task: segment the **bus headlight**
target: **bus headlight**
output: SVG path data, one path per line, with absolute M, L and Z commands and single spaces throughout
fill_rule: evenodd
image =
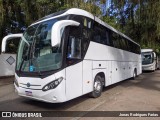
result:
M 63 79 L 63 77 L 61 77 L 49 83 L 42 88 L 42 91 L 47 91 L 51 89 L 55 89 L 61 82 Z
M 17 79 L 15 77 L 14 82 L 17 87 L 19 87 L 19 85 Z

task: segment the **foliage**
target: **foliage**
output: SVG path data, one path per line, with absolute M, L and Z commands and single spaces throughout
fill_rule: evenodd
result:
M 32 23 L 40 18 L 41 18 L 49 14 L 62 10 L 69 8 L 73 8 L 74 7 L 83 9 L 88 11 L 94 14 L 94 15 L 98 15 L 101 14 L 100 9 L 94 4 L 94 0 L 88 2 L 84 2 L 84 0 L 13 0 L 0 0 L 0 44 L 1 46 L 1 41 L 3 37 L 9 34 L 14 33 L 21 33 Z M 12 47 L 14 43 L 16 47 L 17 46 L 19 41 L 15 42 L 9 43 Z
M 160 51 L 160 8 L 160 1 L 143 0 L 139 0 L 135 1 L 136 0 L 118 0 L 120 1 L 115 0 L 111 0 L 111 5 L 109 9 L 108 15 L 104 16 L 106 17 L 110 16 L 115 18 L 113 24 L 118 24 L 114 26 L 116 27 L 116 28 L 123 32 L 141 45 L 142 48 L 152 48 L 156 51 Z
M 0 40 L 6 35 L 12 33 L 20 33 L 24 31 L 27 27 L 29 25 L 40 18 L 52 13 L 69 8 L 80 8 L 88 11 L 97 16 L 98 16 L 107 23 L 125 34 L 140 44 L 142 48 L 152 48 L 156 50 L 156 51 L 160 51 L 160 1 L 156 0 L 155 1 L 149 0 L 107 0 L 108 1 L 111 3 L 109 7 L 106 11 L 107 11 L 105 16 L 102 16 L 101 9 L 97 6 L 96 5 L 96 1 L 98 0 L 13 0 L 0 0 Z M 106 4 L 106 0 L 102 0 L 100 0 L 101 5 L 102 4 Z

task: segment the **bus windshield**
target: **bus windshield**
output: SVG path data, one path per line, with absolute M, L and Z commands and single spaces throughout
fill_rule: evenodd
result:
M 51 44 L 51 31 L 53 24 L 59 20 L 58 18 L 55 19 L 49 20 L 32 26 L 27 29 L 23 35 L 22 39 L 19 45 L 18 54 L 17 59 L 16 70 L 26 72 L 38 72 L 55 70 L 60 68 L 62 64 L 62 55 L 61 48 L 60 46 L 56 46 L 52 47 Z
M 153 59 L 152 54 L 151 52 L 144 52 L 146 53 L 142 53 L 142 65 L 145 65 L 153 63 Z

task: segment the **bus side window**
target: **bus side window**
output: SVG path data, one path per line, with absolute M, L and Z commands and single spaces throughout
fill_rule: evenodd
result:
M 93 37 L 93 41 L 101 44 L 106 45 L 108 44 L 108 33 L 107 33 L 105 28 L 101 25 L 99 23 L 95 23 L 94 26 Z
M 79 35 L 78 36 L 79 32 L 79 29 L 76 27 L 70 27 L 70 32 L 68 40 L 67 54 L 67 58 L 70 59 L 81 59 L 81 55 L 82 57 L 81 52 L 82 52 L 81 47 L 81 39 Z
M 121 48 L 120 43 L 120 39 L 118 34 L 114 32 L 112 32 L 112 37 L 113 45 L 115 48 L 119 48 L 120 49 Z
M 76 38 L 73 36 L 69 36 L 69 40 L 68 51 L 67 58 L 74 59 L 81 59 L 81 39 L 77 38 Z
M 82 50 L 83 48 L 82 52 L 83 56 L 84 56 L 86 52 L 89 45 L 91 33 L 89 29 L 83 28 L 82 31 L 83 42 L 82 43 Z
M 108 45 L 110 45 L 109 36 L 108 30 L 107 32 L 106 30 L 105 36 L 106 36 L 105 40 L 105 44 Z
M 126 50 L 127 52 L 128 48 L 127 43 L 123 37 L 121 35 L 120 37 L 120 42 L 121 48 L 122 50 Z
M 84 17 L 83 19 L 82 34 L 82 56 L 84 57 L 87 51 L 87 49 L 89 45 L 91 37 L 92 31 L 92 29 L 91 29 L 93 25 L 93 20 L 92 20 L 88 18 Z

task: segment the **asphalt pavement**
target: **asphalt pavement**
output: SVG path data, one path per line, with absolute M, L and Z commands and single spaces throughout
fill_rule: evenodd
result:
M 86 111 L 86 113 L 78 115 L 78 116 L 64 118 L 66 119 L 76 120 L 78 119 L 83 120 L 94 119 L 98 119 L 102 120 L 106 119 L 123 120 L 130 119 L 135 120 L 139 119 L 146 120 L 159 120 L 160 116 L 158 117 L 144 117 L 140 118 L 134 117 L 117 117 L 113 118 L 109 117 L 85 117 L 89 112 L 94 111 L 160 111 L 160 70 L 158 70 L 154 72 L 148 72 L 144 73 L 136 78 L 135 80 L 129 79 L 113 85 L 104 88 L 102 95 L 98 98 L 91 98 L 87 96 L 89 95 L 85 95 L 64 103 L 51 104 L 32 100 L 21 97 L 18 96 L 14 89 L 13 83 L 14 77 L 0 79 L 0 111 Z M 50 120 L 51 118 L 42 118 L 43 119 Z M 53 118 L 51 119 L 65 119 L 63 118 Z

